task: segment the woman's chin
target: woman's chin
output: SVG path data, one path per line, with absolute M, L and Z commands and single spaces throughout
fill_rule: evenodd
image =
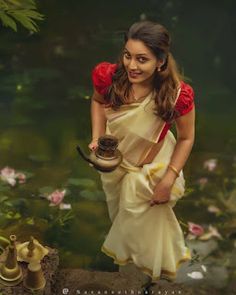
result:
M 128 76 L 129 81 L 132 83 L 138 83 L 142 82 L 142 79 L 135 77 L 135 78 Z

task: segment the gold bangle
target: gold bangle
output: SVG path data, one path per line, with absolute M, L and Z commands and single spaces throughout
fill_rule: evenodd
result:
M 92 138 L 92 141 L 98 141 L 99 137 L 95 138 Z
M 168 166 L 177 176 L 178 177 L 179 177 L 179 173 L 177 169 L 172 165 L 168 165 Z

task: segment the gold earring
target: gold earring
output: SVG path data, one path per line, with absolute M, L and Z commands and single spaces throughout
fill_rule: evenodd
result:
M 158 66 L 157 71 L 160 72 L 161 70 L 160 66 L 159 68 Z

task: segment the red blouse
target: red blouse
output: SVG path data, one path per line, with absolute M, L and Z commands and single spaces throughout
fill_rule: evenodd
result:
M 117 67 L 117 64 L 113 64 L 106 62 L 101 62 L 93 69 L 92 74 L 92 79 L 94 87 L 99 94 L 104 95 L 107 91 L 112 82 L 112 77 Z M 179 116 L 182 116 L 186 114 L 192 110 L 194 106 L 194 92 L 191 86 L 188 84 L 181 81 L 181 90 L 178 98 L 176 102 L 175 109 L 179 112 Z M 160 135 L 158 142 L 160 142 L 165 136 L 167 132 L 170 128 L 171 124 L 166 122 L 164 127 Z

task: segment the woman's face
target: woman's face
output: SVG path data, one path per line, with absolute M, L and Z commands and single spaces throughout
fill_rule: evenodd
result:
M 151 50 L 145 45 L 142 41 L 133 39 L 129 39 L 125 45 L 123 53 L 123 63 L 128 75 L 128 78 L 131 83 L 152 83 L 155 71 L 159 67 L 163 64 L 163 61 L 158 60 Z

